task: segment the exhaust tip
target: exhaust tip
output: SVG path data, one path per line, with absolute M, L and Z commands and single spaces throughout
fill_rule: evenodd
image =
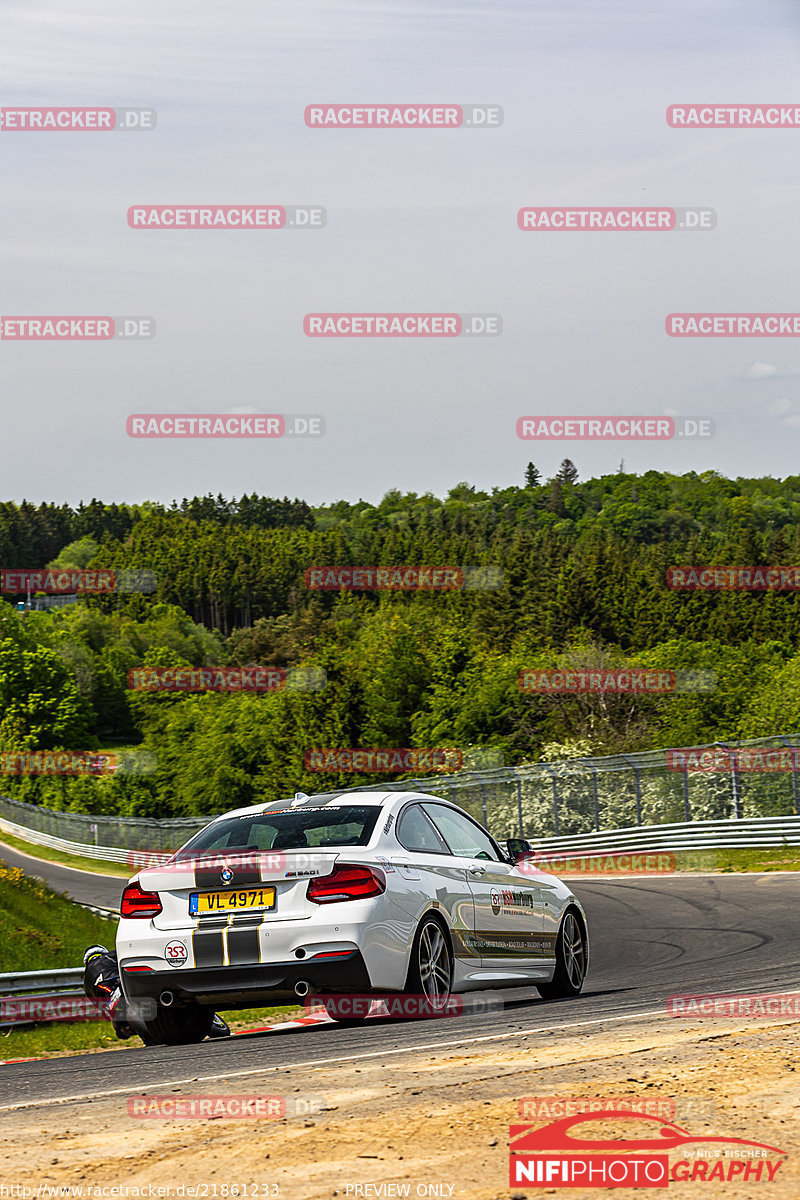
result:
M 174 1003 L 174 995 L 170 990 L 165 990 L 160 994 L 159 1001 L 162 1006 L 168 1008 Z
M 295 993 L 301 997 L 307 996 L 311 989 L 311 985 L 306 980 L 300 980 L 295 985 Z

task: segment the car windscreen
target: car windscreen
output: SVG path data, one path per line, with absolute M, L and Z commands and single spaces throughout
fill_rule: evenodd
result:
M 217 821 L 199 833 L 177 852 L 173 861 L 222 852 L 233 854 L 266 851 L 368 845 L 381 810 L 379 806 L 359 806 L 343 805 L 296 809 L 279 810 L 234 816 Z

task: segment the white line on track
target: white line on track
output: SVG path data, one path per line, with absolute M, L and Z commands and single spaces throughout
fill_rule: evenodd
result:
M 552 1032 L 546 1027 L 535 1027 L 531 1029 L 457 1039 L 446 1042 L 429 1043 L 357 1054 L 350 1053 L 332 1058 L 284 1063 L 196 1077 L 164 1079 L 156 1083 L 148 1083 L 147 1087 L 171 1086 L 193 1082 L 203 1083 L 262 1074 L 288 1069 L 334 1065 L 420 1051 L 442 1049 L 463 1045 Z M 659 1009 L 621 1016 L 612 1016 L 558 1026 L 558 1030 L 605 1024 L 610 1021 L 631 1020 L 641 1017 L 664 1016 L 663 1010 Z M 7 1112 L 32 1106 L 41 1107 L 87 1099 L 86 1093 L 76 1095 L 27 1101 L 0 1107 L 0 1112 Z M 91 1100 L 112 1096 L 132 1094 L 131 1086 L 103 1091 L 92 1091 Z
M 218 1074 L 166 1079 L 146 1084 L 149 1088 L 191 1083 L 208 1083 L 263 1074 L 285 1070 L 335 1065 L 427 1050 L 438 1050 L 465 1045 L 524 1037 L 539 1034 L 656 1016 L 664 1017 L 664 1010 L 660 1008 L 626 1015 L 612 1015 L 602 1018 L 563 1024 L 552 1030 L 547 1027 L 536 1027 L 523 1030 L 461 1038 L 445 1042 L 436 1042 L 358 1054 L 351 1053 L 331 1058 L 282 1063 L 237 1071 L 227 1070 Z M 103 1091 L 93 1091 L 89 1099 L 85 1092 L 76 1095 L 25 1101 L 15 1104 L 0 1107 L 0 1113 L 35 1107 L 44 1107 L 78 1101 L 93 1101 L 105 1097 L 134 1094 L 131 1086 Z M 797 1023 L 790 1021 L 770 1022 L 770 1026 Z

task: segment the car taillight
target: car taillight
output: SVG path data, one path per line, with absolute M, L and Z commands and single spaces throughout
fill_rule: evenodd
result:
M 120 909 L 122 917 L 133 918 L 150 918 L 161 913 L 162 907 L 159 894 L 155 892 L 144 892 L 137 882 L 127 885 L 122 895 Z
M 376 868 L 366 866 L 342 865 L 334 868 L 331 874 L 310 880 L 307 892 L 308 899 L 319 904 L 373 897 L 382 894 L 386 887 L 384 874 Z

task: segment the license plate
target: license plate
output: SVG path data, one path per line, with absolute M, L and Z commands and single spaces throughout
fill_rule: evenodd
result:
M 205 915 L 203 914 L 260 909 L 275 909 L 275 886 L 237 890 L 221 891 L 205 893 L 191 893 L 189 900 L 189 915 Z

